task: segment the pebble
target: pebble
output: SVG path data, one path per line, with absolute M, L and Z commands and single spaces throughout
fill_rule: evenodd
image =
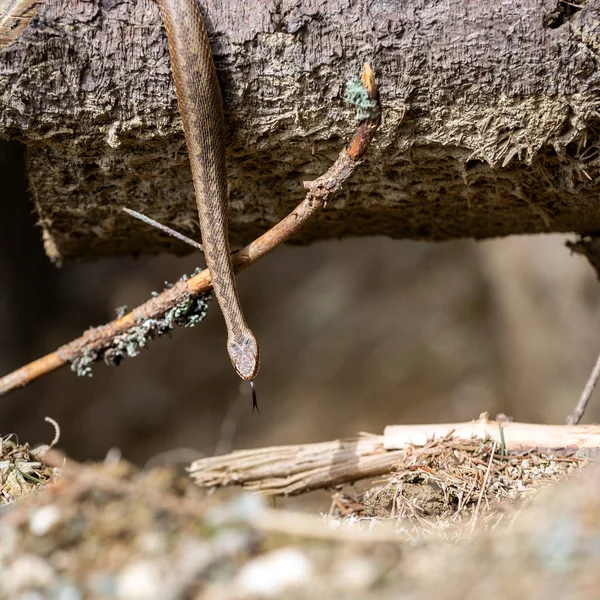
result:
M 163 600 L 165 596 L 163 588 L 163 581 L 160 571 L 152 561 L 138 561 L 125 567 L 117 578 L 117 598 L 124 600 Z
M 308 582 L 314 570 L 311 563 L 305 554 L 294 548 L 283 548 L 261 556 L 244 565 L 240 570 L 236 578 L 235 584 L 240 593 L 253 597 L 274 597 L 282 593 L 289 588 L 296 587 Z
M 40 537 L 47 534 L 60 522 L 61 514 L 60 509 L 54 505 L 48 505 L 40 508 L 31 515 L 29 522 L 30 531 L 35 535 Z
M 23 554 L 17 558 L 9 568 L 7 568 L 3 574 L 3 585 L 11 595 L 28 590 L 48 590 L 54 585 L 56 577 L 53 569 L 46 561 L 39 557 L 31 554 Z

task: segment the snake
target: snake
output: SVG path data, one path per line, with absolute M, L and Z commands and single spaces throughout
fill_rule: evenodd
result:
M 247 323 L 241 307 L 231 256 L 228 234 L 228 208 L 225 125 L 222 95 L 203 18 L 197 0 L 157 0 L 167 35 L 173 79 L 188 152 L 206 263 L 211 277 L 213 289 L 227 328 L 227 349 L 234 369 L 241 378 L 252 382 L 259 369 L 259 349 L 257 340 Z

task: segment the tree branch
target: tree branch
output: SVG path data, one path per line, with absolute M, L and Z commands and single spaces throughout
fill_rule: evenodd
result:
M 207 268 L 199 273 L 181 280 L 168 289 L 147 301 L 127 314 L 105 325 L 90 329 L 78 338 L 47 355 L 22 367 L 0 379 L 0 396 L 27 385 L 36 379 L 69 363 L 76 365 L 80 374 L 86 374 L 89 368 L 88 363 L 104 358 L 109 364 L 118 364 L 120 357 L 116 360 L 111 354 L 113 341 L 118 337 L 150 321 L 162 318 L 170 311 L 192 299 L 198 299 L 211 289 L 211 277 Z M 313 181 L 304 182 L 304 186 L 308 191 L 306 197 L 290 214 L 268 231 L 233 256 L 233 265 L 236 273 L 247 268 L 286 241 L 312 219 L 342 187 L 349 178 L 353 175 L 365 154 L 379 126 L 379 101 L 371 67 L 365 64 L 363 74 L 362 83 L 374 107 L 370 117 L 361 121 L 349 145 L 341 151 L 336 161 L 325 174 Z M 151 326 L 135 333 L 141 336 L 148 330 L 156 332 Z M 83 359 L 83 368 L 77 363 Z M 165 329 L 172 325 L 170 320 Z
M 593 392 L 600 376 L 600 355 L 598 355 L 596 362 L 594 366 L 583 391 L 582 392 L 577 404 L 574 409 L 572 414 L 567 417 L 567 425 L 577 425 L 581 421 Z

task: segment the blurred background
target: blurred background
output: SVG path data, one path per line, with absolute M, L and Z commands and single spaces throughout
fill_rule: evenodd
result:
M 523 421 L 563 423 L 578 398 L 600 350 L 600 285 L 586 260 L 564 248 L 565 235 L 554 235 L 438 244 L 367 238 L 281 248 L 239 277 L 240 290 L 249 323 L 260 340 L 262 364 L 257 383 L 261 415 L 251 413 L 250 387 L 237 379 L 226 353 L 224 324 L 215 301 L 204 323 L 156 342 L 138 358 L 125 361 L 118 369 L 97 364 L 92 378 L 78 378 L 66 368 L 0 400 L 0 433 L 15 432 L 21 441 L 49 443 L 54 433 L 43 417 L 52 416 L 62 427 L 60 447 L 79 460 L 102 458 L 114 446 L 139 465 L 163 460 L 164 452 L 176 450 L 183 460 L 240 448 L 327 440 L 362 432 L 381 433 L 386 424 L 470 420 L 486 410 L 492 415 L 502 412 Z M 0 229 L 0 376 L 79 336 L 86 328 L 112 320 L 119 305 L 134 307 L 148 298 L 151 292 L 204 264 L 201 256 L 152 256 L 65 265 L 58 270 L 46 259 L 26 185 L 21 147 L 4 141 L 0 145 L 1 208 Z M 600 418 L 600 399 L 593 401 L 585 422 Z

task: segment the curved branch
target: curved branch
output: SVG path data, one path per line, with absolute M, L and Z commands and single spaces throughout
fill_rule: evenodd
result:
M 197 298 L 211 289 L 211 277 L 207 268 L 188 279 L 181 280 L 174 285 L 123 316 L 105 325 L 90 329 L 81 336 L 53 352 L 22 367 L 0 379 L 0 397 L 22 387 L 44 375 L 78 359 L 86 354 L 98 360 L 109 347 L 115 338 L 151 319 L 160 319 L 169 311 L 190 297 Z M 379 110 L 372 117 L 361 121 L 350 143 L 339 155 L 336 161 L 325 174 L 313 181 L 303 183 L 308 192 L 305 198 L 294 210 L 275 226 L 234 255 L 233 262 L 236 273 L 247 268 L 286 241 L 315 216 L 335 194 L 339 192 L 346 181 L 353 175 L 365 154 L 379 126 Z M 362 83 L 378 110 L 378 96 L 371 68 L 365 64 L 363 74 Z

